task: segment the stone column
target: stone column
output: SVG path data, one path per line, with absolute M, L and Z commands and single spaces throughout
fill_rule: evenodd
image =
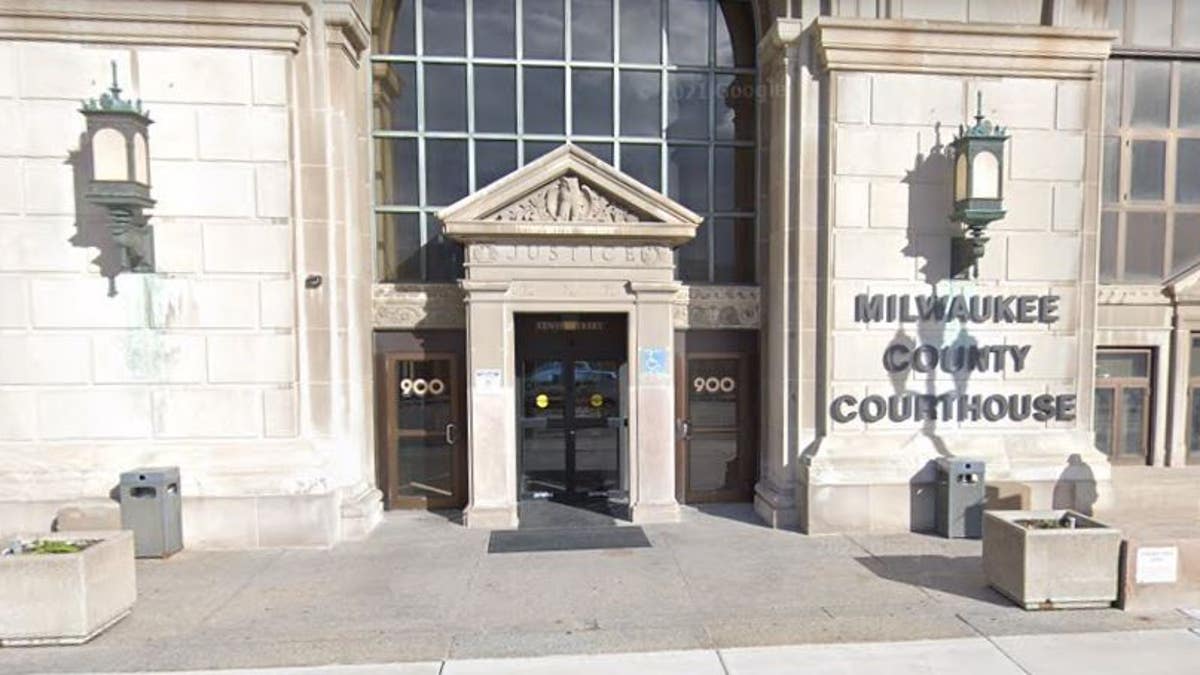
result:
M 812 304 L 799 302 L 804 289 L 796 283 L 800 275 L 815 276 L 815 270 L 804 272 L 798 269 L 798 252 L 797 209 L 801 185 L 798 174 L 798 155 L 800 127 L 798 105 L 803 101 L 797 91 L 801 78 L 798 65 L 803 24 L 799 21 L 779 19 L 765 38 L 761 61 L 763 85 L 767 98 L 764 142 L 768 144 L 766 177 L 770 195 L 767 204 L 768 238 L 764 333 L 765 353 L 761 370 L 764 379 L 763 400 L 766 422 L 760 454 L 760 476 L 755 488 L 755 511 L 771 527 L 793 527 L 797 523 L 795 462 L 798 445 L 797 415 L 800 400 L 809 398 L 801 393 L 801 375 L 813 378 L 811 370 L 802 370 L 799 357 L 800 341 L 806 338 L 797 330 L 800 308 Z M 806 73 L 802 81 L 812 82 Z
M 676 282 L 630 282 L 630 289 L 635 296 L 635 309 L 630 323 L 631 341 L 635 348 L 629 356 L 634 380 L 635 411 L 629 432 L 634 441 L 630 471 L 630 519 L 636 523 L 677 521 L 679 517 L 679 507 L 675 497 L 675 426 L 669 423 L 675 416 L 673 364 L 674 360 L 672 307 L 674 298 L 681 286 Z
M 515 416 L 515 356 L 512 317 L 506 303 L 509 282 L 463 280 L 461 284 L 466 293 L 467 312 L 468 460 L 468 504 L 464 512 L 464 524 L 470 528 L 493 529 L 513 528 L 517 526 L 517 458 Z M 499 370 L 501 374 L 500 386 L 496 387 L 485 377 L 477 379 L 475 374 L 481 371 Z
M 1188 452 L 1189 400 L 1189 381 L 1191 350 L 1191 324 L 1185 315 L 1190 307 L 1182 306 L 1176 298 L 1173 321 L 1171 357 L 1168 362 L 1169 384 L 1169 413 L 1164 458 L 1156 458 L 1155 464 L 1162 464 L 1168 466 L 1185 466 Z

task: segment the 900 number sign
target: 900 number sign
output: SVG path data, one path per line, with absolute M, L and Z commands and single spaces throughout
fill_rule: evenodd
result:
M 723 377 L 710 376 L 708 377 L 695 377 L 692 384 L 695 393 L 730 393 L 736 390 L 736 380 L 732 377 L 727 376 Z
M 424 378 L 402 378 L 399 383 L 400 392 L 403 397 L 424 397 L 428 395 L 436 396 L 445 392 L 446 386 L 443 380 L 439 378 L 426 379 Z

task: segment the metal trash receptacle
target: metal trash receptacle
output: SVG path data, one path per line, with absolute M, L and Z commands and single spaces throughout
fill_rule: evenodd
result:
M 122 528 L 133 531 L 135 543 L 135 556 L 140 558 L 157 557 L 166 557 L 182 549 L 181 499 L 178 467 L 144 467 L 125 472 L 120 475 L 119 497 Z
M 938 533 L 948 538 L 981 538 L 983 513 L 985 502 L 985 464 L 982 460 L 956 457 L 946 457 L 937 459 L 936 529 Z

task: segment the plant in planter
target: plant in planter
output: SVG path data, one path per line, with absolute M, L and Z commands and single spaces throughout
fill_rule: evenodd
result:
M 1084 515 L 1068 510 L 1041 511 L 986 511 L 983 523 L 983 561 L 985 576 L 992 587 L 1026 609 L 1092 608 L 1109 606 L 1117 599 L 1120 532 Z
M 136 596 L 133 537 L 130 531 L 103 531 L 80 533 L 64 532 L 18 536 L 0 551 L 0 646 L 49 645 L 80 644 L 86 642 L 130 613 Z

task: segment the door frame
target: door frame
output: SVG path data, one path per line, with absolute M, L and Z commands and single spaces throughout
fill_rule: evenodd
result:
M 376 474 L 384 496 L 385 507 L 389 509 L 460 509 L 467 503 L 466 438 L 467 432 L 465 378 L 461 377 L 463 356 L 453 351 L 398 349 L 381 351 L 376 354 L 377 364 L 376 372 L 383 375 L 378 382 L 378 398 L 380 406 L 376 414 L 378 433 Z M 399 428 L 396 416 L 398 408 L 398 386 L 396 362 L 448 360 L 450 368 L 450 386 L 458 390 L 450 398 L 453 435 L 451 471 L 454 496 L 441 498 L 396 494 L 400 476 L 399 462 L 396 452 L 398 442 L 402 437 L 425 438 L 436 435 L 428 432 L 404 434 Z
M 1156 351 L 1152 348 L 1119 347 L 1115 348 L 1103 347 L 1096 354 L 1135 354 L 1147 356 L 1147 376 L 1140 377 L 1095 378 L 1094 390 L 1109 389 L 1113 391 L 1113 400 L 1112 419 L 1109 426 L 1112 442 L 1111 453 L 1107 454 L 1110 463 L 1124 465 L 1149 465 L 1151 461 L 1151 448 L 1154 401 L 1155 363 Z M 1142 389 L 1145 393 L 1145 402 L 1142 413 L 1142 452 L 1138 454 L 1122 454 L 1119 448 L 1124 427 L 1121 403 L 1121 393 L 1127 389 Z
M 533 337 L 526 336 L 520 325 L 526 322 L 559 320 L 572 315 L 580 321 L 587 321 L 589 316 L 620 322 L 621 330 L 620 350 L 601 350 L 596 358 L 618 360 L 628 369 L 630 357 L 628 343 L 631 319 L 629 312 L 609 311 L 547 312 L 535 311 L 531 312 L 513 312 L 513 326 L 517 344 L 513 354 L 513 369 L 516 384 L 514 406 L 516 434 L 516 498 L 518 502 L 526 498 L 524 490 L 524 427 L 521 422 L 524 410 L 525 384 L 524 360 L 560 361 L 563 371 L 563 407 L 564 481 L 566 494 L 572 494 L 576 485 L 576 430 L 574 405 L 576 365 L 582 355 L 586 360 L 590 354 L 580 352 L 577 344 L 559 343 L 547 335 L 550 346 L 541 350 L 531 348 Z M 629 439 L 619 436 L 628 433 L 630 416 L 627 412 L 619 432 L 616 452 L 617 484 L 621 491 L 627 493 L 628 465 L 623 455 Z M 622 388 L 619 381 L 616 389 L 622 398 L 618 409 L 631 410 L 632 402 L 628 399 L 636 394 L 628 383 Z M 567 333 L 572 331 L 561 330 L 554 333 Z
M 756 362 L 755 354 L 747 351 L 681 351 L 676 354 L 676 475 L 676 495 L 679 503 L 690 504 L 751 501 L 754 494 L 754 485 L 757 479 L 758 451 L 756 440 L 758 425 L 758 416 L 754 409 L 755 390 L 749 384 L 753 366 Z M 688 361 L 693 360 L 736 360 L 739 379 L 735 434 L 740 477 L 744 480 L 733 488 L 692 493 L 688 479 L 688 444 L 694 429 L 690 429 L 689 392 L 690 379 Z

